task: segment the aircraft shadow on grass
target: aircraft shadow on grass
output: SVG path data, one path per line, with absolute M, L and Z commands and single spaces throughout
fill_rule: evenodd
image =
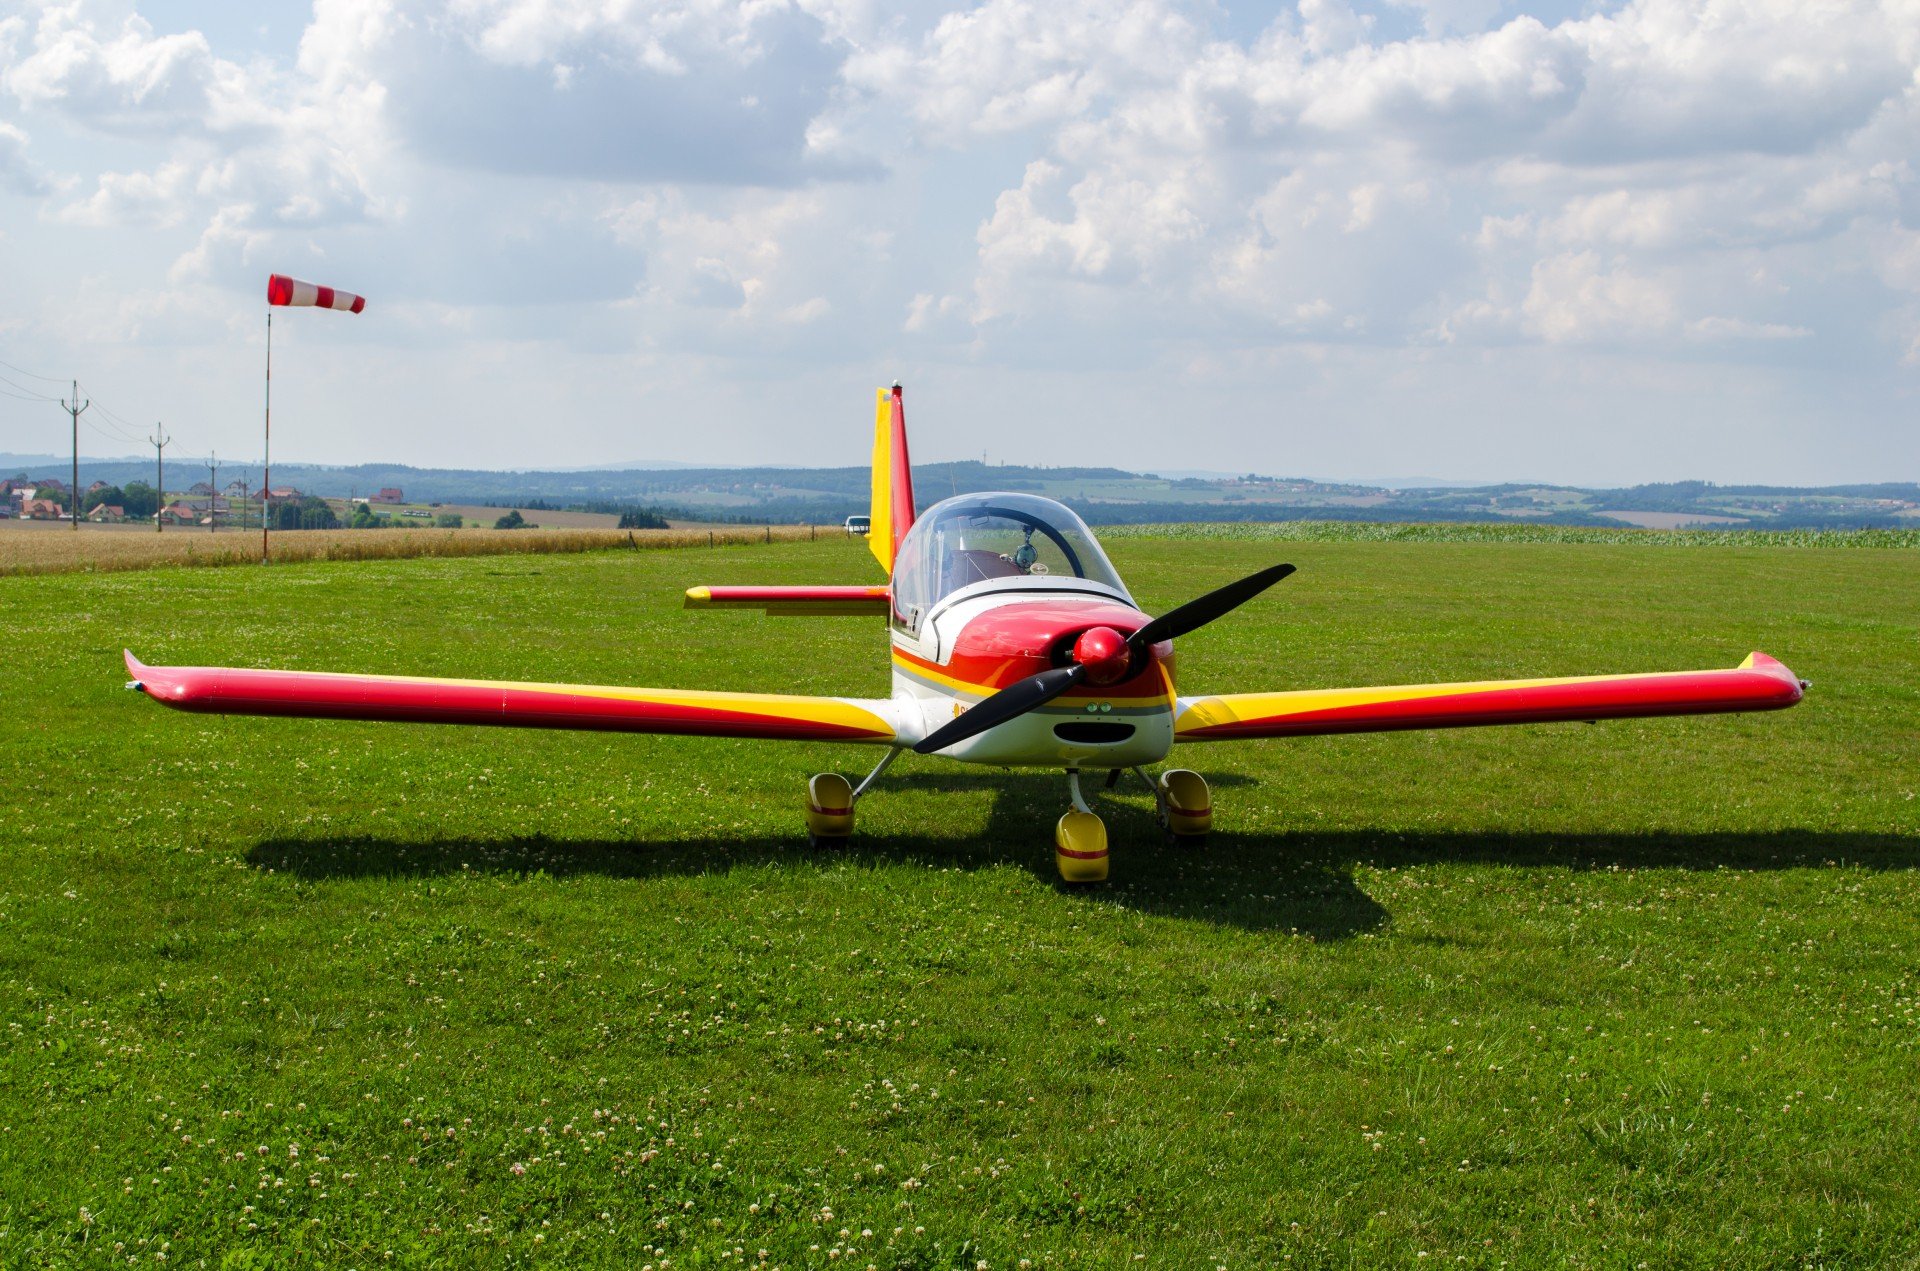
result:
M 1355 881 L 1355 867 L 1402 868 L 1445 861 L 1582 871 L 1618 868 L 1759 871 L 1845 865 L 1873 869 L 1920 868 L 1920 836 L 1818 831 L 1590 832 L 1575 834 L 1497 830 L 1291 830 L 1268 833 L 1216 832 L 1200 847 L 1164 844 L 1142 796 L 1108 810 L 1116 870 L 1113 883 L 1089 889 L 1060 883 L 1054 875 L 1047 829 L 1058 791 L 1014 776 L 928 773 L 900 779 L 901 785 L 992 793 L 992 810 L 981 832 L 964 836 L 857 834 L 844 845 L 814 850 L 800 833 L 754 837 L 695 836 L 633 839 L 352 837 L 336 839 L 273 837 L 258 842 L 246 855 L 252 865 L 309 879 L 410 878 L 468 872 L 639 879 L 721 873 L 744 866 L 775 864 L 800 871 L 880 862 L 968 870 L 1001 867 L 1023 868 L 1064 895 L 1152 915 L 1208 922 L 1250 930 L 1297 933 L 1324 940 L 1347 938 L 1386 927 L 1392 916 Z M 1251 784 L 1230 776 L 1214 785 Z

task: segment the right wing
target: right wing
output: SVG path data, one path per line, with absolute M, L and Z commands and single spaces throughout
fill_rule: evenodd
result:
M 481 725 L 909 745 L 924 732 L 924 723 L 910 719 L 890 700 L 724 692 L 201 667 L 147 667 L 128 652 L 124 656 L 135 689 L 174 709 L 196 712 Z
M 1756 651 L 1736 669 L 1223 695 L 1179 699 L 1175 725 L 1177 742 L 1312 735 L 1780 709 L 1800 701 L 1803 685 L 1786 666 Z

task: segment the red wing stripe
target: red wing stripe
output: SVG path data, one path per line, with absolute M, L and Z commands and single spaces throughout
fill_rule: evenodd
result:
M 219 668 L 134 668 L 134 672 L 147 695 L 177 709 L 204 712 L 410 722 L 425 722 L 797 740 L 889 741 L 894 734 L 884 720 L 861 707 L 829 698 L 793 698 L 794 715 L 778 715 L 781 697 L 718 693 L 661 693 L 662 701 L 638 697 L 653 690 L 584 690 L 405 678 Z M 809 717 L 836 714 L 838 719 Z

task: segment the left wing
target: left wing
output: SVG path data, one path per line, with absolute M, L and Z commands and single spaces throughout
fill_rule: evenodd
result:
M 198 712 L 483 725 L 886 744 L 918 739 L 918 731 L 902 739 L 905 717 L 891 701 L 808 696 L 198 667 L 146 667 L 128 651 L 125 656 L 133 687 L 169 707 Z
M 758 609 L 771 616 L 806 616 L 859 614 L 886 615 L 890 607 L 888 587 L 884 584 L 841 586 L 705 586 L 690 588 L 685 593 L 684 607 L 691 609 L 717 608 Z
M 1178 699 L 1175 724 L 1177 742 L 1327 734 L 1778 709 L 1797 704 L 1805 686 L 1785 665 L 1757 651 L 1736 669 L 1228 695 Z

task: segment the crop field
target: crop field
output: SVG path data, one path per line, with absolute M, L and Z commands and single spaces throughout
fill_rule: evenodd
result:
M 840 528 L 731 526 L 706 529 L 624 530 L 605 528 L 441 529 L 424 525 L 407 528 L 276 531 L 267 537 L 274 563 L 543 554 L 766 543 L 811 540 L 826 533 L 844 537 Z M 38 523 L 0 526 L 0 576 L 259 564 L 261 551 L 260 531 L 225 530 L 215 533 L 189 530 L 129 532 L 134 527 L 83 525 L 77 532 L 64 524 Z
M 7 734 L 0 748 L 0 1266 L 755 1268 L 1916 1266 L 1920 1259 L 1920 552 L 1717 543 L 1373 541 L 1124 535 L 1109 550 L 1152 612 L 1284 558 L 1301 573 L 1180 645 L 1187 692 L 1729 666 L 1762 648 L 1814 682 L 1805 703 L 1785 713 L 1189 746 L 1174 757 L 1214 783 L 1217 832 L 1201 849 L 1163 847 L 1135 782 L 1098 797 L 1113 840 L 1113 882 L 1081 891 L 1056 882 L 1049 847 L 1064 780 L 905 757 L 865 801 L 847 847 L 810 851 L 799 817 L 809 774 L 870 765 L 869 748 L 178 715 L 123 689 L 122 646 L 148 661 L 865 695 L 887 691 L 883 633 L 875 621 L 682 612 L 681 589 L 699 583 L 872 581 L 865 545 L 827 537 L 742 551 L 599 551 L 0 577 Z

